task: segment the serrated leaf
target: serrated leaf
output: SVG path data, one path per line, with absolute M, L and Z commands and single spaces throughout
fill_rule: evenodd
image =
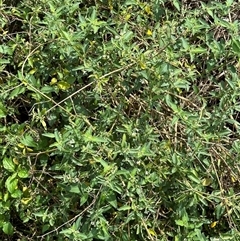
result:
M 22 138 L 21 143 L 24 145 L 30 147 L 36 147 L 37 145 L 37 144 L 34 140 L 30 135 L 26 135 Z
M 12 55 L 12 54 L 14 50 L 15 49 L 6 45 L 0 45 L 0 53 L 5 54 Z
M 15 168 L 15 165 L 11 158 L 4 157 L 3 162 L 3 167 L 7 170 L 11 172 L 14 172 Z

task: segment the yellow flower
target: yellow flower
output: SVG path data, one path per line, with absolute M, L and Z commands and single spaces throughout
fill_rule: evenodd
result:
M 52 78 L 50 84 L 51 85 L 55 85 L 53 84 L 57 83 L 57 79 L 56 78 Z
M 126 14 L 125 17 L 125 21 L 128 21 L 130 19 L 131 15 L 132 14 Z
M 30 72 L 29 70 L 29 74 L 33 75 L 37 70 L 35 67 L 34 70 L 33 68 Z
M 24 205 L 27 205 L 32 199 L 32 197 L 28 197 L 30 198 L 22 198 L 21 201 Z
M 218 221 L 215 221 L 211 223 L 210 226 L 212 228 L 213 228 L 217 225 Z
M 141 68 L 142 69 L 146 69 L 146 64 L 141 61 L 140 60 L 139 64 Z
M 149 28 L 146 33 L 148 36 L 152 36 L 152 32 Z
M 72 86 L 70 84 L 65 81 L 61 81 L 57 83 L 57 84 L 59 88 L 59 89 L 64 90 L 66 90 L 70 88 Z
M 147 5 L 147 7 L 146 5 L 144 9 L 147 14 L 150 15 L 152 14 L 151 9 L 149 5 Z

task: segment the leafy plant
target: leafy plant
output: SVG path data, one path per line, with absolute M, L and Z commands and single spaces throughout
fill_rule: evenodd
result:
M 42 0 L 24 1 L 0 1 L 0 151 L 2 156 L 0 190 L 0 227 L 2 240 L 145 240 L 238 240 L 239 236 L 239 120 L 239 55 L 240 51 L 239 34 L 239 6 L 233 1 L 163 1 L 122 0 L 110 1 Z

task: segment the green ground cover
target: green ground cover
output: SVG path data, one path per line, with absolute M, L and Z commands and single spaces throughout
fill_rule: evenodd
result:
M 0 209 L 0 240 L 57 240 L 154 241 L 195 241 L 239 240 L 240 214 L 239 198 L 240 188 L 240 143 L 239 139 L 240 117 L 240 6 L 239 1 L 227 0 L 212 1 L 120 0 L 0 0 Z

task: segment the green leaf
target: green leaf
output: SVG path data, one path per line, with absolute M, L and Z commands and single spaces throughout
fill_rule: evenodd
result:
M 92 130 L 90 127 L 85 134 L 83 136 L 84 141 L 87 142 L 94 142 L 99 143 L 103 142 L 107 142 L 109 141 L 105 138 L 94 136 L 92 134 Z
M 171 97 L 168 93 L 165 98 L 166 98 L 166 102 L 169 107 L 176 113 L 180 112 L 179 111 L 179 110 L 176 104 L 174 103 L 173 102 Z
M 201 182 L 201 180 L 192 173 L 189 173 L 188 176 L 188 178 L 195 182 L 195 183 L 200 184 Z
M 106 201 L 108 201 L 110 205 L 117 209 L 117 202 L 116 197 L 114 193 L 109 193 L 106 198 Z
M 61 32 L 66 39 L 72 44 L 74 43 L 72 42 L 73 40 L 71 37 L 73 36 L 69 34 L 71 33 L 61 30 Z
M 130 41 L 134 35 L 132 31 L 129 31 L 123 35 L 123 40 L 128 41 Z
M 11 172 L 14 172 L 15 168 L 15 165 L 11 158 L 4 157 L 3 162 L 3 167 L 7 170 Z
M 231 29 L 232 27 L 232 26 L 229 22 L 224 20 L 220 18 L 215 17 L 215 22 L 221 26 L 227 29 Z
M 105 174 L 111 170 L 112 168 L 113 170 L 114 164 L 110 164 L 110 165 L 105 161 L 102 159 L 98 157 L 94 157 L 94 159 L 95 161 L 100 163 L 104 168 L 103 174 Z
M 237 240 L 235 239 L 234 238 L 233 234 L 229 233 L 220 233 L 220 236 L 221 240 L 226 240 L 230 241 L 231 240 Z
M 124 133 L 122 137 L 121 146 L 123 148 L 127 146 L 126 138 L 126 134 Z
M 6 59 L 4 59 L 0 58 L 0 64 L 9 64 L 10 62 L 10 60 Z
M 15 46 L 11 47 L 10 47 L 6 45 L 0 45 L 0 53 L 4 54 L 11 55 L 13 54 L 14 48 L 13 47 Z
M 18 189 L 15 190 L 11 193 L 11 197 L 14 198 L 21 198 L 22 194 L 22 191 Z
M 189 49 L 189 45 L 188 41 L 184 38 L 181 38 L 183 48 L 188 50 Z
M 11 223 L 10 222 L 6 222 L 5 224 L 4 222 L 2 229 L 5 234 L 9 235 L 13 235 L 14 229 Z
M 185 222 L 184 224 L 183 220 L 175 220 L 175 223 L 180 226 L 185 226 Z
M 43 93 L 47 93 L 45 94 L 50 93 L 51 93 L 55 91 L 55 88 L 51 86 L 43 86 L 45 87 L 41 88 L 41 92 Z
M 92 9 L 91 19 L 90 17 L 91 21 L 94 21 L 96 18 L 96 10 L 97 9 L 93 8 Z
M 90 196 L 86 193 L 85 193 L 81 195 L 80 202 L 80 206 L 82 206 L 85 202 L 86 204 L 87 199 L 88 201 L 88 196 Z
M 190 52 L 195 54 L 206 53 L 207 51 L 207 49 L 201 47 L 198 47 L 190 49 Z
M 225 204 L 224 206 L 221 202 L 220 204 L 217 205 L 215 209 L 216 217 L 218 221 L 222 216 L 226 210 Z
M 75 230 L 79 230 L 80 226 L 82 223 L 81 224 L 82 218 L 81 216 L 79 217 L 78 218 L 74 224 L 74 226 Z
M 29 171 L 27 169 L 20 167 L 19 167 L 17 172 L 19 177 L 22 178 L 28 178 L 29 176 Z
M 3 118 L 7 116 L 7 110 L 3 104 L 4 103 L 0 102 L 0 118 Z
M 240 55 L 240 41 L 236 39 L 233 39 L 232 42 L 232 46 L 233 50 L 236 54 Z
M 10 94 L 9 97 L 10 99 L 19 95 L 25 92 L 26 88 L 27 87 L 22 86 L 18 86 L 20 87 L 16 87 Z
M 71 185 L 69 191 L 70 193 L 74 193 L 79 194 L 80 192 L 80 190 L 77 184 L 73 185 Z
M 228 8 L 229 7 L 233 4 L 234 0 L 226 0 L 226 4 Z
M 17 189 L 18 181 L 19 180 L 15 177 L 17 177 L 17 173 L 12 174 L 14 175 L 8 177 L 5 183 L 5 185 L 9 192 L 12 193 Z
M 54 131 L 54 135 L 57 142 L 60 143 L 62 138 L 61 133 L 59 133 L 59 132 L 56 128 Z
M 181 8 L 180 10 L 180 2 L 177 0 L 173 0 L 173 4 L 178 11 L 180 12 Z
M 150 149 L 150 143 L 147 143 L 145 144 L 141 147 L 139 149 L 137 154 L 137 158 L 141 158 L 147 156 L 154 156 L 154 154 Z
M 196 234 L 198 238 L 198 241 L 205 241 L 206 239 L 203 233 L 202 233 L 200 229 L 195 229 L 194 231 Z
M 132 207 L 128 205 L 123 205 L 125 206 L 120 206 L 122 207 L 118 208 L 118 211 L 123 211 L 132 209 Z
M 135 0 L 126 0 L 124 4 L 124 5 L 128 6 L 129 5 L 136 5 L 139 3 Z
M 190 88 L 190 84 L 187 80 L 181 79 L 179 79 L 174 82 L 174 87 L 188 90 Z
M 53 133 L 43 133 L 42 136 L 45 136 L 51 138 L 55 138 L 57 136 Z
M 33 136 L 27 135 L 26 135 L 22 138 L 21 142 L 22 144 L 28 147 L 36 147 L 37 145 L 37 144 L 32 137 Z

